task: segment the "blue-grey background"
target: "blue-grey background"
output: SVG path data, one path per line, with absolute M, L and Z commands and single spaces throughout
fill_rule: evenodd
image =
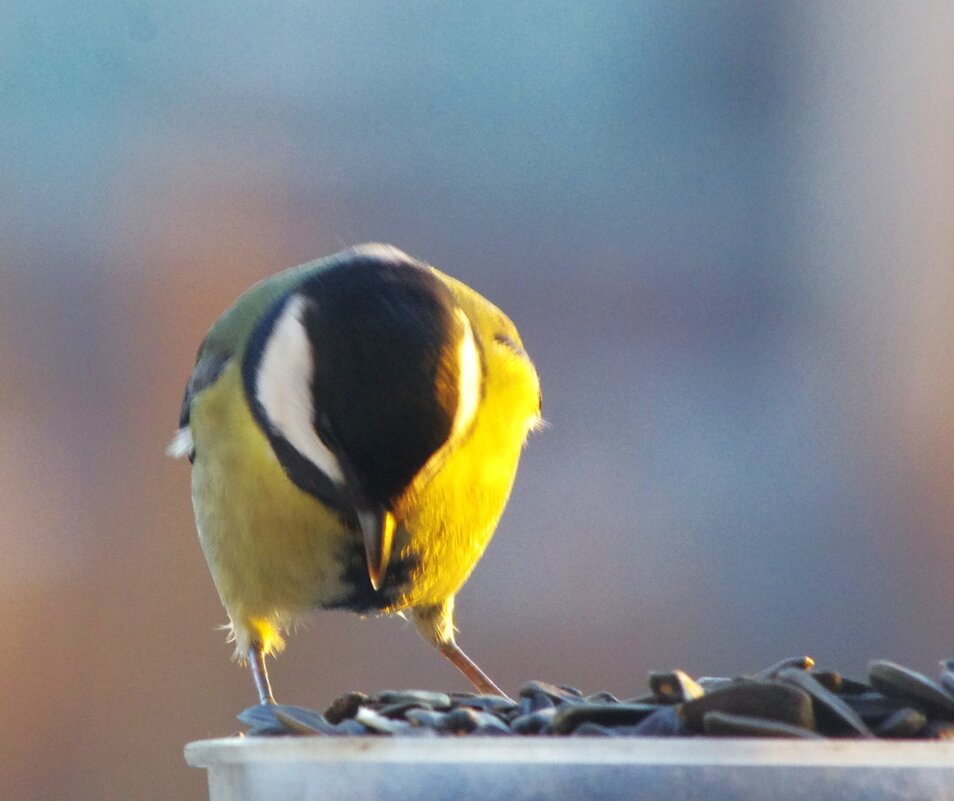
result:
M 868 659 L 885 656 L 933 673 L 938 657 L 954 656 L 954 315 L 954 5 L 937 2 L 483 2 L 247 2 L 0 0 L 0 615 L 0 773 L 5 796 L 22 799 L 201 799 L 205 778 L 180 759 L 185 741 L 237 731 L 234 714 L 255 698 L 216 625 L 225 621 L 194 536 L 186 465 L 163 458 L 196 347 L 210 322 L 251 282 L 270 272 L 366 240 L 390 241 L 464 279 L 502 306 L 518 323 L 542 378 L 548 428 L 532 437 L 499 535 L 459 598 L 460 643 L 507 689 L 533 677 L 629 695 L 643 690 L 647 669 L 681 667 L 696 675 L 746 673 L 785 656 L 811 652 L 822 665 L 860 676 Z M 462 680 L 402 622 L 324 613 L 294 637 L 271 673 L 280 699 L 322 708 L 340 692 L 410 686 L 465 690 Z

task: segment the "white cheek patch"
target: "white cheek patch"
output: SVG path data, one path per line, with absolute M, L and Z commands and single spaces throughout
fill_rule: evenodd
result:
M 464 332 L 458 347 L 458 400 L 450 437 L 451 441 L 455 440 L 465 432 L 475 417 L 480 400 L 481 388 L 481 363 L 470 321 L 462 309 L 458 308 L 455 312 L 462 324 Z
M 344 476 L 336 456 L 322 441 L 315 432 L 312 390 L 313 371 L 312 346 L 302 321 L 306 299 L 299 294 L 290 298 L 268 337 L 257 371 L 255 388 L 256 396 L 271 426 L 296 450 L 338 485 L 344 484 Z

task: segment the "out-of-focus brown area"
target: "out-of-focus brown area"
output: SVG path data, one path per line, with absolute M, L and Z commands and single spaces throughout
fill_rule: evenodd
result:
M 255 698 L 216 625 L 225 621 L 193 532 L 187 464 L 164 458 L 196 347 L 213 319 L 250 283 L 269 272 L 367 240 L 390 241 L 464 279 L 516 319 L 542 376 L 547 427 L 528 446 L 512 502 L 489 551 L 459 598 L 460 643 L 507 689 L 533 677 L 632 694 L 644 687 L 646 670 L 680 666 L 696 674 L 733 674 L 803 651 L 851 674 L 878 655 L 925 669 L 954 652 L 951 587 L 954 555 L 954 14 L 945 4 L 835 3 L 785 7 L 754 2 L 483 5 L 306 3 L 12 3 L 0 19 L 0 552 L 0 783 L 9 799 L 203 799 L 205 777 L 180 759 L 185 741 L 238 731 L 234 715 Z M 461 678 L 404 623 L 323 612 L 271 667 L 279 699 L 320 708 L 344 690 L 409 686 L 464 689 Z

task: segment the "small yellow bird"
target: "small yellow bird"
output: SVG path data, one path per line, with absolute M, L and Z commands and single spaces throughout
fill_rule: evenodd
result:
M 391 246 L 370 243 L 277 274 L 253 286 L 214 324 L 201 346 L 184 397 L 179 430 L 168 451 L 192 461 L 192 497 L 199 539 L 230 623 L 238 660 L 248 661 L 261 703 L 275 703 L 263 658 L 284 648 L 282 632 L 314 608 L 390 613 L 409 611 L 421 636 L 440 650 L 482 693 L 501 691 L 454 642 L 454 597 L 485 550 L 505 506 L 527 434 L 540 423 L 540 390 L 536 371 L 512 322 L 495 306 L 467 286 Z

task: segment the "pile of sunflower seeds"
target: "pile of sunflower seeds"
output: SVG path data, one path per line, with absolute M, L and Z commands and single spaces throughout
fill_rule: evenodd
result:
M 649 693 L 622 700 L 606 691 L 585 695 L 575 688 L 531 680 L 520 688 L 517 700 L 501 696 L 407 690 L 382 692 L 372 697 L 355 691 L 338 698 L 323 714 L 300 707 L 276 704 L 251 706 L 238 716 L 249 728 L 248 735 L 416 736 L 431 737 L 456 735 L 531 736 L 707 736 L 818 738 L 824 737 L 954 739 L 954 660 L 943 660 L 938 682 L 890 661 L 878 660 L 869 663 L 866 683 L 850 679 L 832 671 L 817 670 L 810 656 L 787 659 L 754 675 L 735 678 L 692 678 L 680 670 L 649 674 Z

